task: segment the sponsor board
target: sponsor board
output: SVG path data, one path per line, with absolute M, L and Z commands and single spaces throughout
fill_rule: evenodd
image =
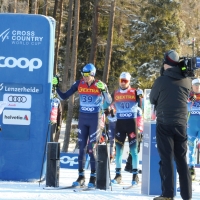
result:
M 3 95 L 3 101 L 8 102 L 7 106 L 5 107 L 14 108 L 27 108 L 27 109 L 31 108 L 31 99 L 32 99 L 31 95 L 25 94 L 15 94 L 7 93 Z
M 2 43 L 7 42 L 13 45 L 41 45 L 43 41 L 44 37 L 39 33 L 39 35 L 36 30 L 28 30 L 24 28 L 14 28 L 8 27 L 10 28 L 5 29 L 0 32 L 0 40 Z
M 28 111 L 24 110 L 4 110 L 2 115 L 3 124 L 18 125 L 30 125 L 31 116 L 31 112 L 27 110 Z
M 30 59 L 30 60 L 24 57 L 18 58 L 18 59 L 14 57 L 8 57 L 0 56 L 0 67 L 4 67 L 13 68 L 18 67 L 22 69 L 28 68 L 31 73 L 34 69 L 38 69 L 42 67 L 42 63 L 41 59 L 37 58 L 34 58 Z
M 38 84 L 39 85 L 33 84 L 24 84 L 8 83 L 0 83 L 0 93 L 6 92 L 23 93 L 28 93 L 41 94 L 43 91 L 43 86 Z
M 55 32 L 55 20 L 46 16 L 40 15 L 13 13 L 0 13 L 0 72 L 0 101 L 5 101 L 9 103 L 4 109 L 0 117 L 1 134 L 0 135 L 0 154 L 4 155 L 5 161 L 4 168 L 0 169 L 0 180 L 20 181 L 39 180 L 45 176 L 45 170 L 41 173 L 41 167 L 47 158 L 43 159 L 43 150 L 45 151 L 46 140 L 49 130 L 49 122 L 51 107 L 51 98 L 52 88 L 51 81 L 53 77 L 53 73 Z M 33 151 L 33 149 L 40 149 L 40 151 Z M 4 151 L 7 147 L 9 151 Z M 14 152 L 10 155 L 9 152 Z M 20 144 L 21 148 L 18 148 Z

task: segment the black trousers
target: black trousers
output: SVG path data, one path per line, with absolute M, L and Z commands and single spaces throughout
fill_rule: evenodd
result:
M 159 164 L 160 164 L 160 171 L 159 169 L 161 180 L 162 196 L 167 197 L 174 197 L 174 174 L 173 161 L 175 160 L 179 176 L 180 188 L 180 193 L 182 198 L 184 199 L 188 199 L 192 198 L 192 184 L 186 157 L 187 151 L 187 134 L 186 132 L 187 128 L 185 124 L 185 126 L 173 125 L 166 125 L 160 124 L 158 123 L 156 127 L 156 135 L 157 147 L 159 155 L 161 160 Z

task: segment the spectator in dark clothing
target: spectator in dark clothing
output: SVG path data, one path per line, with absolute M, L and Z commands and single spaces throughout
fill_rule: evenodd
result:
M 60 131 L 62 123 L 62 106 L 60 100 L 56 97 L 55 88 L 53 88 L 52 93 L 51 104 L 50 121 L 51 125 L 50 138 L 50 142 L 58 142 L 60 134 Z
M 182 75 L 181 70 L 178 66 L 179 60 L 179 56 L 176 51 L 172 50 L 166 52 L 164 58 L 164 70 L 161 76 L 156 79 L 153 85 L 150 95 L 150 102 L 155 105 L 157 117 L 156 131 L 156 135 L 157 147 L 160 158 L 160 169 L 161 185 L 162 193 L 160 197 L 155 197 L 154 200 L 169 200 L 173 199 L 174 195 L 174 177 L 173 160 L 175 160 L 179 176 L 180 188 L 180 193 L 182 198 L 188 200 L 192 198 L 191 178 L 188 167 L 187 162 L 186 156 L 187 152 L 187 107 L 187 101 L 191 88 L 191 80 L 188 78 L 186 78 Z

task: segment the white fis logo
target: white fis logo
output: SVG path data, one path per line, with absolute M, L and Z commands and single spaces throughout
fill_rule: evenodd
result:
M 11 29 L 8 29 L 6 30 L 0 34 L 0 38 L 2 39 L 2 42 L 6 39 L 10 31 L 9 30 Z
M 3 88 L 3 83 L 1 83 L 0 86 L 0 92 Z

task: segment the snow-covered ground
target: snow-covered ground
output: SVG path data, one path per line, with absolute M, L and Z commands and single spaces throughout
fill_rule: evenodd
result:
M 131 189 L 127 190 L 123 190 L 123 187 L 131 184 L 132 174 L 124 171 L 122 171 L 122 175 L 123 183 L 120 185 L 115 185 L 111 188 L 107 190 L 99 190 L 80 192 L 75 192 L 71 189 L 66 190 L 44 190 L 45 185 L 45 181 L 40 184 L 36 182 L 31 183 L 23 182 L 0 181 L 0 199 L 7 200 L 23 200 L 27 199 L 36 200 L 44 199 L 53 200 L 78 200 L 78 199 L 82 200 L 86 199 L 97 200 L 109 200 L 114 199 L 129 200 L 152 200 L 154 196 L 150 196 L 141 194 L 141 184 Z M 77 170 L 71 169 L 65 169 L 61 168 L 60 171 L 59 186 L 67 186 L 71 185 L 73 181 L 77 180 Z M 200 200 L 200 187 L 199 182 L 193 182 L 193 200 Z M 115 171 L 115 164 L 111 162 L 111 177 L 114 178 L 115 174 L 114 169 Z M 88 183 L 90 171 L 89 168 L 86 172 L 86 184 Z M 200 179 L 200 167 L 196 170 L 197 172 L 197 179 Z M 176 200 L 181 199 L 179 192 L 177 192 Z M 142 175 L 143 174 L 139 174 L 140 180 Z M 155 185 L 155 187 L 160 187 L 160 185 Z M 122 167 L 124 168 L 125 163 Z
M 75 192 L 71 189 L 66 190 L 44 190 L 43 187 L 45 187 L 45 181 L 39 185 L 39 183 L 16 182 L 12 182 L 0 181 L 0 199 L 7 200 L 23 200 L 27 199 L 36 200 L 44 199 L 49 200 L 79 200 L 77 199 L 84 200 L 88 199 L 95 200 L 109 200 L 113 199 L 130 200 L 152 200 L 154 196 L 148 196 L 141 193 L 141 185 L 135 187 L 135 188 L 127 190 L 123 190 L 123 186 L 129 186 L 131 181 L 132 175 L 127 172 L 122 172 L 123 184 L 121 185 L 112 186 L 112 192 L 111 188 L 107 190 L 100 190 L 80 192 Z M 67 186 L 71 184 L 77 177 L 77 170 L 69 169 L 60 169 L 60 180 L 59 182 L 60 186 Z M 198 182 L 194 183 L 193 181 L 193 200 L 200 200 L 200 186 Z M 114 170 L 115 166 L 113 163 L 111 166 L 111 177 L 114 177 Z M 88 182 L 90 170 L 86 170 L 86 177 Z M 181 199 L 180 194 L 177 192 L 175 199 Z M 198 169 L 198 178 L 200 178 L 200 169 Z M 141 181 L 141 175 L 139 175 L 140 179 Z M 156 185 L 155 185 L 155 187 L 161 187 Z

